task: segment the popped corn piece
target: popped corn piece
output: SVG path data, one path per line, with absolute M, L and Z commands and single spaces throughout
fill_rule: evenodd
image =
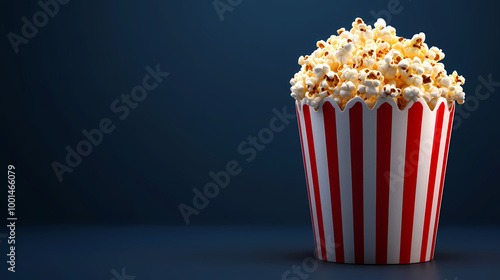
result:
M 316 77 L 316 79 L 320 79 L 324 77 L 324 75 L 330 71 L 330 67 L 326 64 L 318 64 L 313 68 L 313 72 Z
M 451 85 L 451 79 L 449 77 L 445 77 L 440 80 L 440 84 L 444 86 L 444 87 L 448 87 L 448 89 Z
M 381 29 L 385 27 L 386 27 L 386 21 L 382 18 L 378 18 L 374 25 L 376 28 Z
M 316 78 L 312 77 L 308 77 L 305 83 L 306 87 L 309 91 L 311 91 L 315 88 L 316 84 Z
M 374 109 L 373 108 L 375 105 L 378 99 L 375 97 L 371 97 L 367 99 L 365 99 L 365 102 L 370 109 Z
M 322 80 L 322 81 L 319 86 L 320 86 L 320 91 L 325 91 L 329 89 L 329 85 L 326 79 Z
M 318 94 L 323 98 L 329 95 L 328 91 L 323 91 Z
M 456 99 L 459 104 L 463 104 L 465 101 L 465 93 L 462 91 L 458 92 L 455 95 Z
M 379 37 L 378 39 L 382 41 L 389 42 L 393 43 L 391 42 L 396 38 L 392 38 L 394 37 L 392 30 L 390 26 L 386 26 L 388 27 L 385 27 L 380 30 Z
M 403 96 L 406 101 L 410 101 L 412 100 L 416 102 L 420 96 L 421 98 L 423 94 L 419 88 L 414 86 L 408 86 L 410 87 L 406 87 L 403 91 Z
M 334 101 L 339 105 L 342 105 L 343 101 L 342 99 L 338 97 L 334 97 Z
M 354 46 L 352 42 L 348 42 L 350 43 L 347 43 L 341 48 L 335 52 L 335 56 L 339 62 L 343 63 L 341 64 L 346 64 L 351 57 L 353 56 L 352 52 L 354 48 Z
M 423 98 L 426 102 L 430 102 L 430 101 L 432 98 L 431 94 L 428 92 L 422 92 L 422 96 Z
M 322 99 L 321 97 L 316 97 L 312 99 L 311 99 L 308 105 L 314 108 L 318 108 L 320 103 Z
M 436 47 L 431 47 L 430 51 L 433 53 L 434 53 L 434 57 L 432 59 L 436 61 L 440 61 L 440 60 L 444 59 L 445 55 L 442 51 L 442 50 Z
M 340 79 L 337 73 L 333 72 L 334 71 L 329 71 L 326 75 L 326 80 L 329 86 L 332 87 L 336 87 L 340 81 Z
M 321 40 L 317 42 L 317 47 L 321 49 L 322 49 L 326 48 L 327 44 L 325 41 Z
M 393 63 L 393 58 L 394 54 L 392 53 L 388 53 L 381 62 L 378 67 L 378 71 L 380 71 L 384 77 L 388 79 L 392 79 L 396 77 L 398 70 L 398 66 Z
M 403 76 L 403 78 L 406 83 L 406 84 L 414 86 L 421 86 L 423 82 L 423 80 L 422 76 L 414 74 L 411 74 L 407 76 Z
M 354 81 L 358 80 L 358 72 L 354 69 L 352 69 L 348 67 L 343 70 L 342 69 L 341 79 L 345 81 L 350 81 L 354 82 Z
M 341 98 L 346 99 L 352 97 L 352 93 L 355 89 L 355 88 L 354 84 L 350 81 L 346 81 L 348 82 L 344 82 L 340 87 L 340 90 L 341 88 L 339 95 L 340 93 Z
M 390 97 L 394 97 L 392 98 L 399 96 L 401 93 L 401 89 L 396 87 L 397 86 L 390 85 L 386 85 L 382 88 L 381 95 L 381 96 L 385 98 Z
M 450 77 L 456 84 L 463 85 L 465 82 L 465 78 L 463 76 L 459 76 L 457 72 L 458 71 L 453 71 L 452 75 Z
M 410 66 L 410 60 L 407 58 L 402 60 L 398 63 L 398 67 L 401 71 L 401 73 L 407 73 L 406 71 Z
M 298 64 L 300 65 L 304 65 L 305 64 L 305 60 L 304 56 L 300 56 L 298 60 Z
M 362 32 L 363 37 L 365 40 L 369 40 L 374 38 L 374 34 L 372 30 L 368 29 L 367 30 Z

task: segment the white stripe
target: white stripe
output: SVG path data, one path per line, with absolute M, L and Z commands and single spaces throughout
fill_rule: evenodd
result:
M 339 172 L 340 190 L 341 198 L 342 218 L 344 249 L 344 259 L 346 263 L 355 263 L 354 252 L 353 221 L 352 190 L 351 165 L 350 142 L 349 115 L 348 108 L 336 115 L 338 149 L 339 165 Z
M 374 264 L 376 260 L 375 250 L 376 248 L 376 169 L 376 136 L 377 110 L 369 110 L 367 106 L 363 106 L 363 185 L 364 235 L 364 261 L 368 264 Z
M 445 137 L 444 142 L 445 144 L 443 145 L 449 145 L 451 141 L 451 133 L 453 129 L 453 114 L 452 116 L 448 110 L 448 112 L 447 114 L 449 115 L 448 124 L 448 126 L 451 121 L 450 133 L 450 137 L 449 141 L 447 142 Z M 446 178 L 446 173 L 447 159 L 446 157 L 445 159 L 443 155 L 443 159 L 446 163 L 444 170 L 444 176 L 442 188 L 443 188 L 442 192 L 442 196 L 444 195 L 444 185 Z M 445 156 L 449 156 L 449 152 L 450 148 L 448 146 L 448 155 Z M 438 226 L 439 224 L 439 216 L 437 216 L 438 222 Z M 437 237 L 436 239 L 436 244 L 437 242 Z M 432 258 L 435 256 L 431 256 Z M 456 104 L 453 105 L 456 106 Z M 437 209 L 438 211 L 440 210 L 438 209 Z M 441 198 L 442 201 L 442 197 Z M 438 199 L 439 201 L 439 198 Z M 435 247 L 435 244 L 434 245 Z
M 429 177 L 429 173 L 435 125 L 436 113 L 431 111 L 430 110 L 424 102 L 423 109 L 420 143 L 418 162 L 416 187 L 414 215 L 412 237 L 410 263 L 420 262 L 422 243 L 422 237 L 425 214 L 426 202 Z
M 327 260 L 332 261 L 335 259 L 333 232 L 333 224 L 331 204 L 330 187 L 328 171 L 328 166 L 325 134 L 324 125 L 323 110 L 321 106 L 318 112 L 311 111 L 311 118 L 316 159 L 318 174 L 318 179 L 320 194 L 325 241 Z
M 388 242 L 387 263 L 392 264 L 399 263 L 401 235 L 402 210 L 403 194 L 403 187 L 405 167 L 406 138 L 408 115 L 408 110 L 401 111 L 397 109 L 393 109 L 391 140 L 391 152 L 390 175 L 389 209 L 388 232 Z
M 427 249 L 426 253 L 425 260 L 430 260 L 430 256 L 432 248 L 432 243 L 434 228 L 435 218 L 438 198 L 439 190 L 439 184 L 441 179 L 443 160 L 446 140 L 447 132 L 447 128 L 449 121 L 449 111 L 447 111 L 445 105 L 445 110 L 443 118 L 443 124 L 441 134 L 440 147 L 438 153 L 438 159 L 437 166 L 436 179 L 434 183 L 434 191 L 432 204 L 431 211 L 429 231 L 429 236 L 427 244 Z
M 302 107 L 301 103 L 301 110 L 299 110 L 301 123 L 302 137 L 304 144 L 303 143 L 304 150 L 304 154 L 307 172 L 307 185 L 309 189 L 310 199 L 310 210 L 312 214 L 313 224 L 315 236 L 315 240 L 317 248 L 318 258 L 320 258 L 321 254 L 321 245 L 319 235 L 319 231 L 318 226 L 316 209 L 314 192 L 313 187 L 312 175 L 309 154 L 307 134 L 304 115 L 303 110 L 309 109 L 309 106 Z

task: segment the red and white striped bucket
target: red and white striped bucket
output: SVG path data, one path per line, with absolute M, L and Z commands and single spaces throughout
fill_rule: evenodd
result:
M 454 110 L 454 103 L 449 109 L 445 99 L 441 98 L 432 112 L 422 98 L 417 102 L 412 101 L 401 111 L 392 99 L 379 101 L 371 110 L 359 96 L 350 100 L 343 112 L 330 96 L 322 100 L 318 112 L 302 102 L 296 101 L 296 105 L 315 241 L 316 255 L 320 260 L 344 263 L 377 264 L 399 264 L 425 262 L 433 259 L 435 242 Z

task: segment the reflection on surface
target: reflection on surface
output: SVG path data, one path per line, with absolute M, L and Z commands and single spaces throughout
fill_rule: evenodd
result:
M 19 240 L 23 240 L 16 247 L 23 262 L 29 269 L 23 269 L 17 272 L 19 279 L 36 279 L 39 274 L 46 273 L 50 270 L 62 279 L 111 279 L 111 269 L 126 268 L 127 273 L 136 276 L 136 279 L 215 279 L 219 280 L 232 279 L 284 279 L 292 280 L 339 279 L 430 280 L 497 279 L 500 274 L 500 243 L 496 240 L 500 233 L 500 229 L 454 228 L 440 227 L 434 260 L 426 263 L 397 265 L 362 265 L 330 263 L 316 260 L 313 253 L 314 242 L 311 228 L 307 227 L 173 227 L 159 226 L 113 227 L 85 226 L 72 227 L 61 226 L 57 227 L 24 227 L 19 230 Z M 75 275 L 75 271 L 82 272 Z

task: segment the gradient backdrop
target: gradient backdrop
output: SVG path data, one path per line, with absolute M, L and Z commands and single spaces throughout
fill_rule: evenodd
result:
M 373 24 L 378 13 L 397 29 L 398 35 L 408 37 L 423 30 L 427 36 L 426 43 L 444 49 L 446 69 L 451 73 L 455 69 L 466 78 L 465 90 L 469 103 L 462 107 L 461 124 L 453 131 L 440 222 L 446 224 L 500 225 L 499 182 L 500 132 L 497 118 L 500 87 L 500 71 L 498 67 L 498 37 L 497 3 L 489 1 L 357 1 L 244 1 L 223 14 L 224 20 L 220 19 L 211 1 L 69 1 L 25 44 L 21 44 L 16 55 L 6 35 L 10 32 L 22 35 L 23 17 L 31 18 L 40 8 L 36 1 L 2 0 L 0 4 L 1 32 L 1 69 L 3 146 L 1 155 L 3 166 L 15 164 L 17 172 L 18 217 L 24 225 L 69 224 L 185 224 L 178 208 L 179 203 L 192 204 L 193 188 L 200 189 L 211 180 L 209 172 L 223 170 L 229 160 L 239 161 L 242 170 L 199 215 L 191 217 L 191 224 L 309 225 L 310 217 L 297 125 L 295 119 L 249 162 L 237 150 L 238 145 L 267 126 L 275 108 L 293 113 L 293 100 L 289 95 L 289 80 L 298 69 L 297 58 L 314 50 L 316 41 L 326 39 L 340 27 L 347 27 L 358 16 Z M 60 183 L 50 165 L 55 161 L 64 163 L 67 145 L 74 148 L 84 137 L 81 131 L 97 128 L 102 118 L 110 118 L 115 128 L 72 172 L 64 174 Z M 170 75 L 122 120 L 110 108 L 113 101 L 142 83 L 148 65 L 153 68 L 157 65 Z M 486 98 L 473 100 L 481 78 L 489 78 L 495 83 L 480 88 L 480 94 L 492 93 Z M 389 9 L 393 15 L 379 11 Z

